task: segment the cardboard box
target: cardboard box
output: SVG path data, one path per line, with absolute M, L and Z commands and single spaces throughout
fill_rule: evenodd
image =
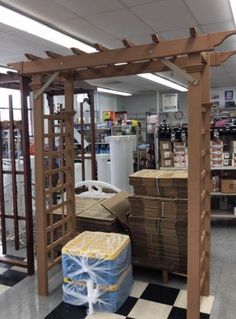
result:
M 173 160 L 171 159 L 161 159 L 161 167 L 173 167 Z
M 236 141 L 231 141 L 230 146 L 232 152 L 234 152 L 234 151 L 236 148 Z
M 160 141 L 160 150 L 167 151 L 171 151 L 172 149 L 172 143 L 169 141 Z
M 223 158 L 226 159 L 231 159 L 232 157 L 232 153 L 228 152 L 224 152 L 223 154 Z
M 173 158 L 173 154 L 172 151 L 167 150 L 169 151 L 164 150 L 166 151 L 161 150 L 161 159 L 172 159 Z
M 230 159 L 224 159 L 223 162 L 223 166 L 232 166 L 232 160 Z
M 235 193 L 236 195 L 236 180 L 230 179 L 221 179 L 221 191 L 224 193 Z

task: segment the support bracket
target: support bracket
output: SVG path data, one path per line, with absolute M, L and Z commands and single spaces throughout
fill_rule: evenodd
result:
M 198 80 L 194 78 L 184 70 L 179 67 L 175 64 L 169 60 L 164 58 L 160 59 L 160 61 L 170 69 L 174 71 L 181 76 L 191 83 L 196 86 L 197 84 L 198 86 L 199 82 Z
M 34 100 L 38 99 L 40 95 L 44 93 L 44 92 L 48 87 L 55 79 L 59 74 L 61 72 L 54 72 L 49 78 L 43 85 L 34 95 Z

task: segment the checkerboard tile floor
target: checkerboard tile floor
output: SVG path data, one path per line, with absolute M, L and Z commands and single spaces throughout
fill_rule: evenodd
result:
M 12 287 L 23 279 L 27 276 L 26 269 L 20 267 L 12 266 L 1 263 L 0 266 L 0 294 Z M 14 256 L 15 259 L 18 259 L 23 260 L 24 258 Z
M 126 302 L 115 314 L 107 313 L 97 313 L 93 315 L 86 315 L 86 307 L 80 307 L 72 306 L 63 302 L 58 305 L 45 319 L 123 319 L 154 319 L 152 318 L 161 319 L 186 319 L 187 295 L 185 290 L 178 289 L 139 281 L 135 281 L 132 291 Z M 209 319 L 214 297 L 210 296 L 211 297 L 203 297 L 201 301 L 201 314 L 200 319 Z

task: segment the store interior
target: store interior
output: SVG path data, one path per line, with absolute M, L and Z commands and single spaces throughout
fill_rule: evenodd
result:
M 2 44 L 0 57 L 0 318 L 77 319 L 150 319 L 234 319 L 236 311 L 235 277 L 236 247 L 235 241 L 236 201 L 236 26 L 236 6 L 233 0 L 196 1 L 190 0 L 105 0 L 93 1 L 47 0 L 0 1 L 0 37 Z

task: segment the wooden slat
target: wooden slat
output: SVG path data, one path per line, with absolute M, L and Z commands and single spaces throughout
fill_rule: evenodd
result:
M 40 57 L 29 53 L 25 53 L 25 56 L 28 60 L 33 61 L 39 60 L 43 58 Z
M 49 270 L 61 262 L 61 256 L 57 256 L 59 257 L 56 257 L 53 261 L 49 262 L 48 267 Z
M 205 170 L 202 170 L 201 174 L 201 178 L 204 179 L 206 177 L 207 173 L 208 172 L 204 169 Z
M 73 47 L 72 49 L 71 47 L 71 52 L 72 50 L 73 54 L 78 55 L 87 55 L 87 53 L 77 48 Z
M 155 43 L 159 43 L 160 41 L 160 37 L 156 34 L 152 34 L 151 37 L 152 37 L 152 41 Z
M 96 43 L 95 46 L 96 49 L 101 52 L 104 51 L 108 50 L 109 49 L 104 46 L 98 43 Z
M 57 174 L 61 172 L 64 172 L 70 169 L 72 167 L 70 166 L 64 166 L 66 167 L 62 167 L 53 169 L 45 170 L 44 173 L 45 176 Z
M 67 206 L 69 203 L 69 201 L 64 201 L 64 202 L 54 205 L 51 207 L 45 210 L 47 214 L 48 213 L 49 213 L 57 210 L 63 207 L 63 206 Z
M 14 232 L 15 250 L 19 250 L 20 246 L 19 241 L 19 229 L 18 214 L 17 189 L 16 172 L 15 151 L 14 130 L 14 123 L 13 106 L 13 102 L 12 95 L 9 95 L 9 110 L 10 130 L 10 156 L 11 160 L 12 180 L 12 185 L 13 205 L 14 225 Z
M 45 53 L 46 53 L 48 57 L 53 58 L 63 57 L 61 56 L 63 55 L 54 52 L 52 51 L 45 51 Z
M 16 266 L 24 268 L 27 268 L 27 263 L 26 261 L 13 258 L 11 258 L 4 256 L 0 256 L 0 263 L 8 264 L 9 265 Z
M 34 101 L 34 121 L 35 143 L 37 146 L 35 149 L 35 178 L 37 182 L 35 186 L 36 200 L 35 199 L 36 207 L 36 220 L 37 228 L 36 226 L 37 242 L 37 263 L 38 285 L 38 294 L 44 296 L 48 295 L 48 281 L 47 258 L 47 252 L 46 245 L 47 247 L 46 224 L 45 203 L 44 170 L 45 166 L 44 157 L 44 141 L 43 137 L 44 133 L 44 118 L 43 120 L 44 110 L 43 95 L 40 95 L 38 99 Z M 36 75 L 32 77 L 32 85 L 33 92 L 36 92 L 42 84 L 42 76 L 36 76 Z
M 66 224 L 71 221 L 71 217 L 69 216 L 67 217 L 66 217 L 59 221 L 54 223 L 53 224 L 52 226 L 48 226 L 46 231 L 49 232 L 56 229 L 57 228 L 63 225 L 64 224 Z
M 46 196 L 47 195 L 52 194 L 52 193 L 61 191 L 65 190 L 70 187 L 71 187 L 71 183 L 68 182 L 68 183 L 57 185 L 59 186 L 53 187 L 50 189 L 45 191 Z
M 189 29 L 190 37 L 196 37 L 197 35 L 197 31 L 196 27 L 192 27 Z
M 135 46 L 135 44 L 131 41 L 127 39 L 122 39 L 122 41 L 125 47 L 128 48 Z
M 51 243 L 47 246 L 47 250 L 48 252 L 53 249 L 59 245 L 63 243 L 67 243 L 72 237 L 72 233 L 70 232 L 68 233 L 62 237 L 58 239 L 52 243 Z

